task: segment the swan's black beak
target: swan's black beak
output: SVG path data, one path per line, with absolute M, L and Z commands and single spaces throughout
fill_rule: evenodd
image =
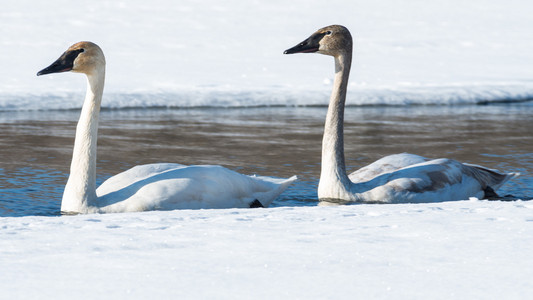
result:
M 284 51 L 284 54 L 305 53 L 313 53 L 319 51 L 320 43 L 322 39 L 326 34 L 327 33 L 320 32 L 316 32 L 307 39 L 295 46 L 291 48 Z
M 78 49 L 76 50 L 72 50 L 64 52 L 56 61 L 49 66 L 38 72 L 37 76 L 54 73 L 58 73 L 70 71 L 73 69 L 74 61 L 81 52 L 83 52 L 83 49 Z
M 284 54 L 304 53 L 311 53 L 316 52 L 320 49 L 318 44 L 315 45 L 311 44 L 310 38 L 306 40 L 291 48 L 284 51 Z

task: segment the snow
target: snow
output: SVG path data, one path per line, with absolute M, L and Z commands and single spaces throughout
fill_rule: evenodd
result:
M 330 57 L 315 55 L 282 55 L 283 51 L 303 40 L 320 27 L 337 23 L 347 26 L 355 37 L 355 59 L 350 82 L 348 105 L 467 104 L 482 101 L 519 101 L 533 98 L 533 41 L 531 37 L 533 1 L 440 1 L 429 4 L 422 1 L 280 1 L 182 1 L 178 4 L 168 0 L 132 1 L 53 0 L 45 2 L 21 0 L 5 0 L 0 13 L 0 65 L 4 71 L 0 75 L 0 110 L 22 110 L 67 109 L 80 107 L 85 82 L 83 76 L 59 74 L 37 77 L 36 72 L 52 63 L 68 46 L 81 40 L 90 40 L 102 46 L 107 58 L 107 80 L 104 107 L 201 106 L 322 105 L 326 104 L 333 76 L 333 63 Z
M 533 204 L 529 202 L 493 202 L 473 200 L 432 204 L 367 205 L 318 207 L 289 207 L 264 209 L 193 210 L 61 217 L 36 217 L 0 218 L 0 245 L 0 286 L 4 300 L 14 298 L 64 299 L 69 298 L 144 299 L 148 298 L 213 299 L 360 299 L 390 298 L 401 299 L 525 299 L 533 296 L 533 286 L 529 280 L 533 275 L 532 244 L 530 240 L 533 233 Z

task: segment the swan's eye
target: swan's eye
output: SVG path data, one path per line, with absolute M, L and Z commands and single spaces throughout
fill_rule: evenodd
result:
M 325 34 L 327 35 L 331 35 L 332 33 L 332 31 L 326 31 Z
M 77 50 L 79 51 L 77 52 L 81 53 L 85 51 L 83 48 L 81 48 Z

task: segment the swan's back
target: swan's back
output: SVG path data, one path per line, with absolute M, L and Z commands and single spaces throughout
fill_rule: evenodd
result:
M 156 174 L 160 174 L 168 171 L 186 167 L 186 166 L 180 164 L 170 163 L 159 163 L 155 164 L 151 164 L 143 165 L 136 166 L 113 176 L 104 181 L 97 189 L 97 195 L 103 195 L 108 194 L 115 191 L 123 189 L 132 184 L 140 181 L 155 175 Z
M 403 153 L 399 154 L 395 154 L 384 157 L 374 162 L 369 165 L 355 171 L 348 176 L 352 182 L 358 182 L 367 181 L 372 179 L 379 175 L 396 171 L 403 168 L 428 161 L 429 159 L 421 156 L 407 153 Z

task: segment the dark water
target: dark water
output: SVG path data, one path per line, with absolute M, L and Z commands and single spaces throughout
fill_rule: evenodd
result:
M 320 145 L 326 107 L 264 107 L 260 108 L 139 109 L 105 110 L 101 113 L 98 147 L 98 183 L 115 174 L 138 164 L 161 162 L 173 162 L 185 164 L 219 164 L 246 174 L 258 174 L 267 176 L 286 177 L 296 174 L 301 179 L 274 202 L 274 206 L 290 206 L 317 205 L 316 190 L 320 167 Z M 345 148 L 348 171 L 353 171 L 386 155 L 403 152 L 408 152 L 434 158 L 447 157 L 505 171 L 519 172 L 523 175 L 498 190 L 500 195 L 511 194 L 518 198 L 529 199 L 533 198 L 533 140 L 533 103 L 527 102 L 504 105 L 380 107 L 347 107 L 345 119 Z M 0 112 L 0 216 L 55 215 L 59 213 L 62 191 L 68 175 L 75 128 L 80 111 Z

